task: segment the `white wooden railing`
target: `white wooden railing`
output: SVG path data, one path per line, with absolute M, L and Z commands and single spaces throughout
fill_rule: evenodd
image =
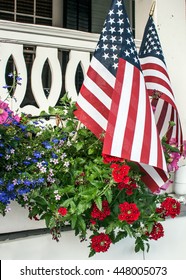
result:
M 37 115 L 42 110 L 47 110 L 49 106 L 55 106 L 60 96 L 62 85 L 62 81 L 65 81 L 65 91 L 71 96 L 73 100 L 76 100 L 77 94 L 75 83 L 75 79 L 77 67 L 80 64 L 84 75 L 88 68 L 90 61 L 90 55 L 94 50 L 100 35 L 61 28 L 33 25 L 0 20 L 0 90 L 0 96 L 6 94 L 8 90 L 1 88 L 6 84 L 5 77 L 5 72 L 8 60 L 12 55 L 17 71 L 22 79 L 22 85 L 16 88 L 15 94 L 16 102 L 13 99 L 11 106 L 13 110 L 19 108 L 26 94 L 27 81 L 28 77 L 26 65 L 23 53 L 24 46 L 34 46 L 36 49 L 36 55 L 32 65 L 31 76 L 31 87 L 34 98 L 38 106 L 38 108 L 32 105 L 27 105 L 21 108 L 21 112 Z M 50 92 L 48 97 L 45 95 L 42 83 L 42 71 L 46 60 L 48 61 L 51 72 L 51 85 Z M 57 54 L 59 50 L 69 51 L 69 61 L 68 61 L 65 73 L 65 77 L 62 77 L 62 66 Z M 136 42 L 137 48 L 140 42 Z

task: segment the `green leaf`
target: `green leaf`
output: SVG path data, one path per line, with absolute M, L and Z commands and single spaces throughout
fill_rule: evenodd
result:
M 92 202 L 82 201 L 80 202 L 79 203 L 76 210 L 78 214 L 80 214 L 84 212 L 86 210 L 91 207 L 92 204 L 90 203 Z
M 85 143 L 79 142 L 77 142 L 75 146 L 77 151 L 81 150 L 83 148 L 84 144 Z
M 79 227 L 80 227 L 83 232 L 86 231 L 86 224 L 84 220 L 81 216 L 78 216 L 77 222 Z
M 106 196 L 108 203 L 111 203 L 112 201 L 113 196 L 112 193 L 113 195 L 111 188 L 110 188 L 106 190 L 104 194 Z
M 35 202 L 40 205 L 45 206 L 49 205 L 48 204 L 48 203 L 44 197 L 38 196 L 34 198 Z
M 77 221 L 77 215 L 74 214 L 71 218 L 70 221 L 71 219 L 71 225 L 72 229 L 74 229 L 76 225 Z
M 94 201 L 97 207 L 101 212 L 102 209 L 102 201 L 101 197 L 97 197 Z
M 116 236 L 114 240 L 114 243 L 119 242 L 121 239 L 126 238 L 127 234 L 125 231 L 119 231 Z
M 56 226 L 56 221 L 54 217 L 52 216 L 51 218 L 47 220 L 48 226 L 48 228 L 52 229 L 53 228 Z

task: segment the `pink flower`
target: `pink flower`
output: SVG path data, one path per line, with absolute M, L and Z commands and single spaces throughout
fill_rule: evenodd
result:
M 169 187 L 173 182 L 172 180 L 168 180 L 165 184 L 160 187 L 161 190 L 167 190 Z
M 183 143 L 183 157 L 186 158 L 186 140 L 184 140 Z
M 178 170 L 179 166 L 178 167 L 178 162 L 181 156 L 178 152 L 172 152 L 170 155 L 169 164 L 167 165 L 168 171 L 174 171 Z
M 9 104 L 7 104 L 7 103 L 0 100 L 0 124 L 4 124 L 5 122 L 10 123 L 11 123 L 13 119 L 14 120 L 18 122 L 20 121 L 20 117 L 18 115 L 14 115 L 13 111 L 9 108 Z M 9 117 L 10 115 L 10 119 Z
M 8 112 L 10 112 L 10 110 L 7 103 L 4 102 L 0 100 L 0 124 L 1 124 L 5 123 L 8 117 Z

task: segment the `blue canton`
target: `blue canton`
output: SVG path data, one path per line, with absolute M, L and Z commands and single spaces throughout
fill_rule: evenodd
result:
M 156 29 L 152 16 L 150 16 L 147 23 L 146 28 L 145 26 L 144 37 L 142 38 L 146 38 L 142 41 L 141 47 L 139 53 L 139 57 L 141 58 L 145 57 L 150 56 L 158 57 L 160 59 L 165 63 L 164 57 L 161 46 L 160 42 Z
M 97 43 L 96 49 L 94 55 L 115 77 L 118 66 L 118 61 L 120 57 L 132 64 L 140 69 L 140 64 L 130 25 L 128 17 L 124 6 L 123 1 L 115 0 L 112 6 L 104 23 L 103 27 L 98 44 Z

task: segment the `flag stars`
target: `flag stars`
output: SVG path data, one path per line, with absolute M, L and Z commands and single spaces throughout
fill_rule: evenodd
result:
M 112 25 L 114 22 L 115 24 L 115 20 L 112 18 L 109 19 L 111 20 L 107 21 Z
M 110 40 L 111 40 L 113 44 L 116 40 L 117 42 L 116 37 L 117 36 L 111 36 Z
M 114 9 L 110 10 L 108 14 L 110 15 L 110 16 L 114 14 L 114 10 L 112 10 Z
M 112 48 L 113 52 L 117 50 L 117 45 L 112 45 L 111 50 Z
M 127 38 L 126 41 L 127 45 L 130 45 L 131 43 L 129 38 Z
M 118 55 L 117 54 L 113 54 L 112 58 L 113 58 L 114 61 L 118 59 Z
M 124 19 L 119 19 L 117 23 L 120 25 L 124 24 Z
M 135 52 L 135 51 L 132 47 L 130 50 L 131 54 L 134 54 Z
M 116 33 L 115 27 L 111 27 L 109 31 L 111 32 L 112 35 L 115 31 Z
M 107 28 L 105 27 L 103 27 L 102 31 L 103 35 L 107 30 Z
M 126 50 L 124 51 L 125 55 L 125 56 L 130 57 L 130 54 L 128 50 Z
M 103 44 L 102 49 L 103 47 L 104 51 L 108 49 L 108 44 Z
M 118 33 L 119 31 L 120 35 L 124 32 L 124 28 L 119 28 Z
M 96 51 L 100 49 L 99 43 L 96 47 Z
M 127 29 L 128 34 L 129 33 L 131 33 L 131 30 L 129 26 Z
M 122 10 L 118 10 L 117 15 L 118 13 L 119 18 L 122 14 L 123 16 L 123 11 Z
M 103 42 L 107 41 L 107 35 L 103 35 L 101 39 Z
M 109 54 L 108 53 L 104 53 L 102 57 L 106 60 L 107 59 L 109 58 Z
M 111 66 L 115 69 L 119 68 L 118 67 L 118 63 L 115 63 Z
M 121 6 L 122 6 L 122 1 L 117 1 L 116 6 L 117 4 L 118 8 Z

